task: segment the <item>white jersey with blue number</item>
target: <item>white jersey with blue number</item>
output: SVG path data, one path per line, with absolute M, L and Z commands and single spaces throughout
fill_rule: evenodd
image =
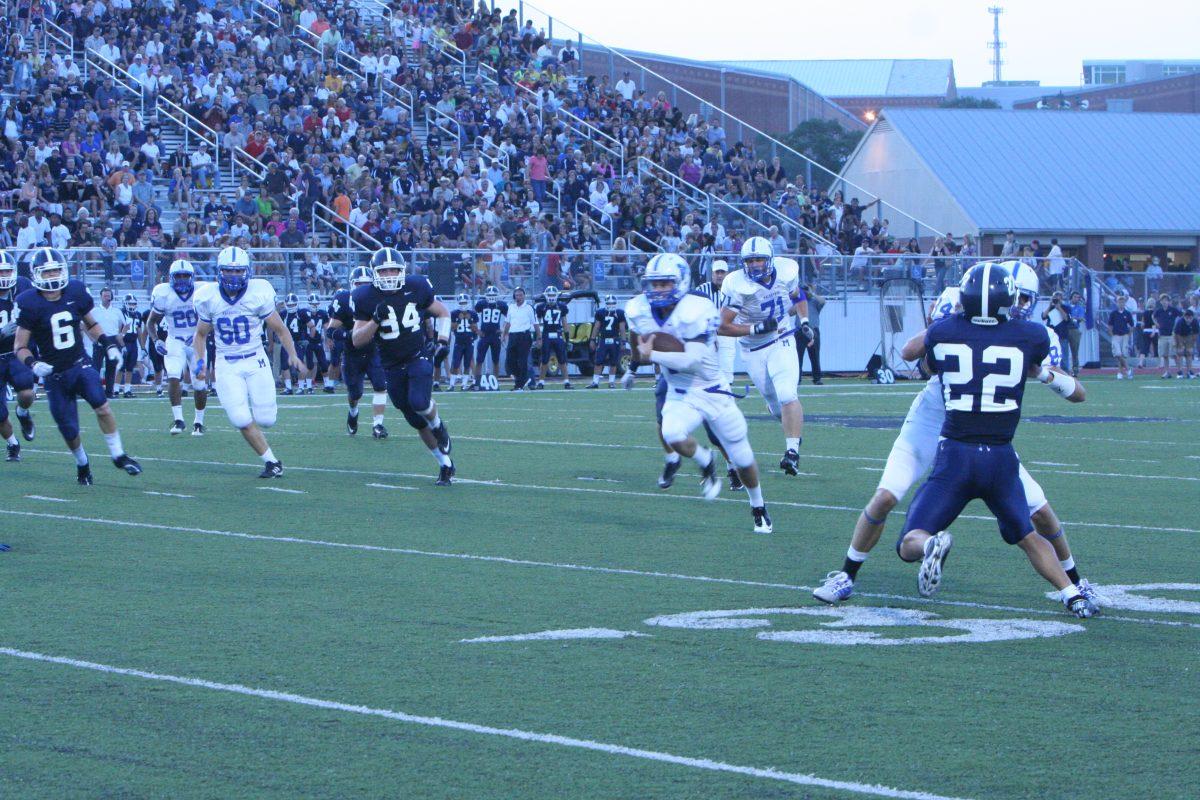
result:
M 272 285 L 264 279 L 250 279 L 245 292 L 232 304 L 222 295 L 217 284 L 209 283 L 197 288 L 195 307 L 199 318 L 211 325 L 216 351 L 219 355 L 242 355 L 252 353 L 262 348 L 263 321 L 275 312 L 276 293 Z
M 196 283 L 193 292 L 186 299 L 179 296 L 169 283 L 161 283 L 154 286 L 151 295 L 152 310 L 161 317 L 170 337 L 178 339 L 189 345 L 193 340 L 198 319 L 194 304 L 203 287 L 213 284 Z
M 721 292 L 727 299 L 726 306 L 737 312 L 733 322 L 737 324 L 754 325 L 774 316 L 778 323 L 778 330 L 762 334 L 750 334 L 740 338 L 741 345 L 751 348 L 769 343 L 794 331 L 799 321 L 788 314 L 794 304 L 793 296 L 798 293 L 800 271 L 798 263 L 793 259 L 775 256 L 773 260 L 775 276 L 769 287 L 753 280 L 741 269 L 728 273 L 721 286 Z
M 719 325 L 719 317 L 716 306 L 707 298 L 693 294 L 688 294 L 681 298 L 667 318 L 660 322 L 653 312 L 645 294 L 634 297 L 628 301 L 625 310 L 627 322 L 631 330 L 640 335 L 659 333 L 670 334 L 686 344 L 690 340 L 701 339 L 706 345 L 706 355 L 692 371 L 678 371 L 664 369 L 668 385 L 672 388 L 683 390 L 725 385 L 719 366 L 715 344 L 716 330 Z

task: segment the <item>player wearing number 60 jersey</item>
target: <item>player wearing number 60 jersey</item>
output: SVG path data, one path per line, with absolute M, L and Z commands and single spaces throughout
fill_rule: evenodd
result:
M 202 285 L 197 291 L 195 307 L 199 318 L 193 346 L 198 372 L 197 379 L 202 379 L 207 366 L 203 363 L 209 334 L 214 337 L 217 365 L 215 386 L 219 399 L 229 418 L 265 464 L 259 478 L 273 478 L 282 476 L 282 464 L 269 447 L 261 429 L 275 425 L 277 417 L 275 385 L 269 358 L 261 344 L 264 324 L 276 334 L 293 367 L 302 375 L 306 372 L 290 334 L 275 309 L 275 292 L 269 281 L 253 278 L 248 252 L 238 247 L 226 247 L 217 255 L 219 282 Z
M 184 432 L 181 380 L 185 369 L 190 371 L 195 392 L 194 397 L 195 413 L 192 436 L 203 436 L 207 393 L 201 388 L 204 384 L 196 379 L 197 367 L 192 346 L 198 319 L 193 305 L 197 288 L 194 280 L 195 269 L 189 261 L 180 259 L 172 262 L 169 268 L 168 282 L 156 285 L 151 292 L 151 311 L 146 325 L 152 334 L 157 331 L 160 320 L 166 327 L 166 339 L 159 339 L 156 335 L 154 346 L 162 357 L 167 378 L 173 421 L 169 431 L 173 436 Z
M 115 466 L 130 475 L 141 474 L 141 466 L 124 452 L 115 417 L 108 404 L 100 376 L 87 356 L 80 333 L 81 329 L 105 347 L 107 357 L 116 360 L 121 354 L 116 336 L 105 335 L 91 314 L 94 304 L 83 283 L 70 280 L 65 259 L 59 252 L 50 248 L 39 248 L 31 256 L 32 287 L 16 297 L 19 312 L 14 342 L 15 357 L 45 382 L 51 414 L 76 461 L 78 484 L 91 485 L 94 479 L 80 437 L 77 401 L 81 398 L 92 405 Z M 34 357 L 31 343 L 39 355 Z
M 456 468 L 450 458 L 451 440 L 432 397 L 434 368 L 446 358 L 450 334 L 450 315 L 446 307 L 435 298 L 431 284 L 425 276 L 407 275 L 407 266 L 402 255 L 392 248 L 382 248 L 372 256 L 373 283 L 357 287 L 350 293 L 355 322 L 351 338 L 355 348 L 366 348 L 374 341 L 386 374 L 387 390 L 390 398 L 419 436 L 439 465 L 438 485 L 450 485 Z M 436 342 L 431 346 L 425 339 L 425 317 L 433 317 L 436 330 Z
M 800 368 L 794 333 L 798 327 L 811 339 L 807 316 L 807 296 L 799 284 L 799 266 L 795 260 L 775 256 L 770 242 L 762 237 L 750 237 L 741 249 L 742 269 L 729 273 L 722 283 L 720 292 L 728 300 L 721 309 L 720 335 L 738 337 L 740 352 L 749 376 L 764 399 L 771 414 L 782 423 L 785 436 L 785 452 L 779 467 L 788 475 L 798 475 L 798 454 L 802 435 L 803 409 L 797 395 Z

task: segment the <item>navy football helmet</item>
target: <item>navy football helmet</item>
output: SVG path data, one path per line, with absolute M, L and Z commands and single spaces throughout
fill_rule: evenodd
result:
M 485 300 L 490 303 L 496 303 L 499 299 L 499 291 L 497 287 L 493 285 L 486 287 L 484 294 Z
M 4 292 L 11 289 L 15 286 L 18 275 L 17 262 L 11 253 L 5 250 L 0 250 L 0 292 Z
M 995 325 L 1008 319 L 1011 309 L 1015 306 L 1017 299 L 1016 285 L 1009 271 L 999 262 L 985 261 L 972 266 L 964 276 L 960 285 L 960 301 L 964 314 L 972 323 L 982 325 Z
M 351 271 L 349 275 L 349 282 L 352 287 L 356 287 L 374 282 L 374 273 L 371 267 L 367 266 L 356 266 Z
M 399 290 L 405 282 L 407 270 L 407 264 L 402 254 L 397 249 L 384 247 L 372 254 L 370 265 L 373 271 L 375 287 L 382 291 L 391 292 Z
M 289 312 L 293 312 L 297 310 L 299 306 L 299 299 L 297 294 L 293 293 L 289 293 L 286 297 L 285 302 L 285 309 Z
M 66 260 L 62 253 L 49 247 L 43 247 L 35 250 L 30 260 L 30 264 L 33 284 L 38 290 L 47 292 L 60 291 L 66 287 L 69 281 L 69 275 Z

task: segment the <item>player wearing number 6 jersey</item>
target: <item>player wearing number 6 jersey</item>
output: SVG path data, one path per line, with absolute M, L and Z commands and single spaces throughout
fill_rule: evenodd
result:
M 275 333 L 294 368 L 302 375 L 306 372 L 290 334 L 275 309 L 275 292 L 269 281 L 253 278 L 248 252 L 238 247 L 226 247 L 217 255 L 218 283 L 202 285 L 196 292 L 195 310 L 199 318 L 193 346 L 197 369 L 196 379 L 201 381 L 208 366 L 204 362 L 208 335 L 214 335 L 217 365 L 215 386 L 219 399 L 229 418 L 265 464 L 259 478 L 273 478 L 282 476 L 282 464 L 268 445 L 262 429 L 273 427 L 277 418 L 276 392 L 270 361 L 263 347 L 262 336 L 264 324 Z
M 785 452 L 779 467 L 788 475 L 798 475 L 798 454 L 802 435 L 803 409 L 797 395 L 800 369 L 794 334 L 798 327 L 811 339 L 806 294 L 799 284 L 799 265 L 792 259 L 775 257 L 770 242 L 762 237 L 750 237 L 741 248 L 742 269 L 729 273 L 721 285 L 721 294 L 728 300 L 721 310 L 720 335 L 738 337 L 740 353 L 748 373 L 772 415 L 782 422 L 785 438 Z
M 402 255 L 392 248 L 382 248 L 372 256 L 373 283 L 356 288 L 350 293 L 355 322 L 352 334 L 354 348 L 367 348 L 374 340 L 385 371 L 389 397 L 419 436 L 439 465 L 438 485 L 449 486 L 455 473 L 454 465 L 449 457 L 451 443 L 447 428 L 440 418 L 432 394 L 434 368 L 446 358 L 450 336 L 450 315 L 446 307 L 435 298 L 431 284 L 425 276 L 407 275 L 407 266 Z M 425 340 L 425 317 L 433 317 L 437 339 L 431 344 Z
M 80 335 L 81 323 L 88 336 L 106 347 L 108 358 L 115 360 L 121 355 L 116 336 L 105 335 L 91 314 L 94 304 L 83 283 L 69 279 L 66 261 L 60 253 L 50 248 L 34 250 L 30 261 L 33 287 L 16 297 L 19 311 L 14 343 L 15 356 L 38 377 L 44 378 L 51 414 L 76 461 L 78 483 L 91 486 L 93 477 L 80 437 L 77 400 L 82 397 L 94 410 L 115 466 L 131 476 L 141 474 L 141 466 L 124 452 L 115 417 L 108 404 L 100 376 L 87 356 Z M 37 348 L 38 356 L 33 355 L 30 344 Z
M 192 436 L 203 436 L 207 393 L 201 388 L 204 384 L 196 377 L 197 367 L 192 346 L 197 324 L 197 314 L 193 304 L 197 288 L 194 280 L 195 270 L 190 261 L 179 259 L 171 263 L 168 273 L 168 282 L 156 285 L 151 292 L 151 311 L 146 326 L 155 338 L 154 346 L 163 359 L 164 367 L 168 380 L 168 391 L 173 417 L 170 434 L 176 435 L 184 432 L 181 380 L 186 368 L 190 372 L 195 392 L 194 399 L 195 413 Z M 166 326 L 166 339 L 161 339 L 155 335 L 160 321 Z M 206 355 L 201 351 L 200 359 Z

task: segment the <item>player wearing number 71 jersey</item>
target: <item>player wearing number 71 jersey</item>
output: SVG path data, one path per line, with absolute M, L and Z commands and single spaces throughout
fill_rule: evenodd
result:
M 196 294 L 195 310 L 199 318 L 193 345 L 198 380 L 202 380 L 208 366 L 204 362 L 208 335 L 214 335 L 217 366 L 215 387 L 220 401 L 229 418 L 265 464 L 259 478 L 273 478 L 282 476 L 282 464 L 268 445 L 262 429 L 273 426 L 277 418 L 276 392 L 270 361 L 262 345 L 262 329 L 264 324 L 274 332 L 281 343 L 293 368 L 303 376 L 307 370 L 296 352 L 294 340 L 276 311 L 274 288 L 267 280 L 252 278 L 249 254 L 239 247 L 225 247 L 217 256 L 218 282 L 201 285 Z

